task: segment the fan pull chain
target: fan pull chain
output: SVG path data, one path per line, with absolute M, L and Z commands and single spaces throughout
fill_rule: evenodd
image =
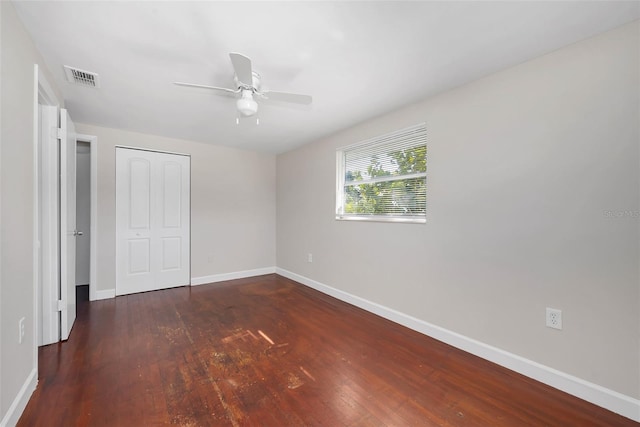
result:
M 236 125 L 239 125 L 240 121 L 240 117 L 238 115 L 236 118 Z M 256 125 L 259 125 L 260 124 L 259 117 L 256 117 Z

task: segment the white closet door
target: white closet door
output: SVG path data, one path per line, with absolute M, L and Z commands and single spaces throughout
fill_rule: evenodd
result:
M 190 283 L 190 158 L 186 156 L 161 153 L 155 153 L 156 157 L 155 162 L 157 177 L 154 181 L 158 184 L 155 202 L 155 226 L 157 242 L 156 248 L 158 252 L 156 256 L 157 262 L 157 279 L 159 288 L 187 285 Z
M 116 294 L 121 295 L 186 285 L 190 283 L 190 159 L 186 156 L 123 148 L 116 148 Z

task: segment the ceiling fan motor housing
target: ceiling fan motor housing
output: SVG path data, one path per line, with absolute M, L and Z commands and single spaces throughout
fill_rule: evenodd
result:
M 234 81 L 238 89 L 250 89 L 254 92 L 260 92 L 261 81 L 261 77 L 259 73 L 255 71 L 252 71 L 252 79 L 251 83 L 241 82 L 236 74 L 234 77 Z

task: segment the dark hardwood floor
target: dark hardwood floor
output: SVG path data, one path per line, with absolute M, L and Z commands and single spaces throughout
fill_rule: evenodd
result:
M 143 293 L 102 301 L 79 304 L 77 320 L 68 342 L 42 347 L 39 353 L 39 384 L 18 425 L 23 426 L 342 426 L 639 426 L 634 422 L 315 291 L 280 276 L 272 275 L 209 285 Z

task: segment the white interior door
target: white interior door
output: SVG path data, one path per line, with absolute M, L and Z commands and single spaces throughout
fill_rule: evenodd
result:
M 61 340 L 67 340 L 76 317 L 75 271 L 76 265 L 76 238 L 77 234 L 76 225 L 76 147 L 77 144 L 75 128 L 66 110 L 61 108 L 60 113 L 60 216 L 60 298 L 61 326 L 60 330 Z
M 58 308 L 58 303 L 60 292 L 60 264 L 59 253 L 60 249 L 59 188 L 59 144 L 56 133 L 59 126 L 59 113 L 58 106 L 40 105 L 39 139 L 40 143 L 39 152 L 41 158 L 40 162 L 39 187 L 42 255 L 40 299 L 41 305 L 41 321 L 39 345 L 46 345 L 60 341 L 60 316 Z
M 187 285 L 190 281 L 190 158 L 187 156 L 123 148 L 116 148 L 116 294 L 121 295 Z

